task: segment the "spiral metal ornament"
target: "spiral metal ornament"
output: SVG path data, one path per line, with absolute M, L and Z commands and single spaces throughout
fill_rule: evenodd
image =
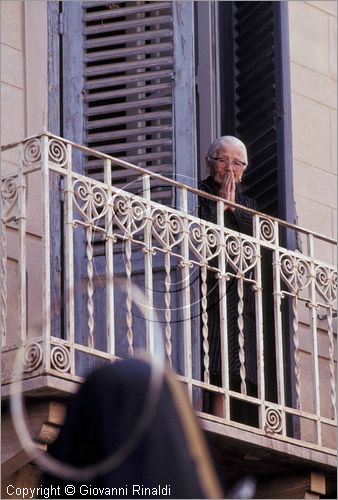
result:
M 293 255 L 285 253 L 281 257 L 281 275 L 284 282 L 292 292 L 296 294 L 309 285 L 311 278 L 311 273 L 310 264 L 306 261 Z
M 102 188 L 89 182 L 87 182 L 76 180 L 73 185 L 73 198 L 75 207 L 79 211 L 83 218 L 84 222 L 88 223 L 92 223 L 105 216 L 108 208 L 107 192 Z
M 126 256 L 126 285 L 127 291 L 126 302 L 127 316 L 126 314 L 127 329 L 128 356 L 133 356 L 134 352 L 133 341 L 133 329 L 132 306 L 132 284 L 131 280 L 132 268 L 131 258 L 132 254 L 131 241 L 129 238 L 126 242 L 125 254 Z
M 217 256 L 220 252 L 220 234 L 216 229 L 212 228 L 205 224 L 200 224 L 195 222 L 189 223 L 189 243 L 190 247 L 199 260 L 201 264 L 205 264 L 212 259 Z
M 207 298 L 207 270 L 205 265 L 201 269 L 201 291 L 202 321 L 203 353 L 204 375 L 204 383 L 210 383 L 210 376 L 209 367 L 210 363 L 209 352 L 208 326 Z
M 293 353 L 294 359 L 295 384 L 296 392 L 296 405 L 297 409 L 301 409 L 301 380 L 300 349 L 299 326 L 299 310 L 298 295 L 300 291 L 309 285 L 311 278 L 311 273 L 310 264 L 305 260 L 290 254 L 286 253 L 281 256 L 281 275 L 282 279 L 289 289 L 293 294 L 292 301 L 293 323 L 293 341 L 294 349 Z
M 125 238 L 131 238 L 143 229 L 147 221 L 146 215 L 147 211 L 146 205 L 140 201 L 131 197 L 127 197 L 117 193 L 112 199 L 112 203 L 114 215 L 113 223 L 116 224 L 121 231 L 121 236 Z
M 227 255 L 230 257 L 234 258 L 233 260 L 238 259 L 240 255 L 241 251 L 241 243 L 239 238 L 232 236 L 226 238 L 226 247 Z
M 296 294 L 292 299 L 293 321 L 293 331 L 294 359 L 295 385 L 296 389 L 296 405 L 297 409 L 301 409 L 301 381 L 300 358 L 300 353 L 299 322 L 298 310 L 299 311 L 298 297 Z
M 321 265 L 316 267 L 315 271 L 316 277 L 316 288 L 319 293 L 332 307 L 335 303 L 337 298 L 337 272 L 334 270 Z
M 170 290 L 171 284 L 171 280 L 170 269 L 171 271 L 170 262 L 170 253 L 166 251 L 165 258 L 165 274 L 166 272 L 165 281 L 165 318 L 166 324 L 165 328 L 166 346 L 166 352 L 169 363 L 172 368 L 172 352 L 171 331 L 171 308 L 170 310 L 171 300 Z
M 3 180 L 1 185 L 2 211 L 2 219 L 5 223 L 14 218 L 16 214 L 11 213 L 16 205 L 18 197 L 18 192 L 17 177 L 9 177 L 4 179 Z
M 172 250 L 172 248 L 181 242 L 184 236 L 183 227 L 183 222 L 181 218 L 175 214 L 171 214 L 163 211 L 159 209 L 155 209 L 152 213 L 152 233 L 154 237 L 160 244 L 163 250 L 170 251 Z
M 336 391 L 335 374 L 334 349 L 334 345 L 333 322 L 333 312 L 331 306 L 328 310 L 327 320 L 328 322 L 328 327 L 329 349 L 329 359 L 330 381 L 330 394 L 332 410 L 332 417 L 335 421 L 337 417 L 336 406 Z
M 260 224 L 260 236 L 263 240 L 268 242 L 270 243 L 274 243 L 276 238 L 276 234 L 275 229 L 273 222 L 269 219 L 261 219 Z
M 15 177 L 7 177 L 9 178 L 5 178 L 2 182 L 1 192 L 3 201 L 6 204 L 4 205 L 9 204 L 13 202 L 17 197 L 17 178 Z
M 43 357 L 42 352 L 42 348 L 40 344 L 36 342 L 33 342 L 25 347 L 24 352 L 23 368 L 23 372 L 28 373 L 33 371 L 37 369 L 42 363 Z
M 51 364 L 52 368 L 53 368 L 64 373 L 69 372 L 70 368 L 70 357 L 68 349 L 63 346 L 59 345 L 55 346 L 53 346 L 51 350 Z
M 23 148 L 23 158 L 22 158 L 24 166 L 27 166 L 34 163 L 41 161 L 41 144 L 39 139 L 37 137 L 26 142 Z
M 253 268 L 256 264 L 258 259 L 257 251 L 255 246 L 253 242 L 232 235 L 228 235 L 225 240 L 226 250 L 225 249 L 226 257 L 227 261 L 234 270 L 240 274 L 243 275 L 249 270 Z
M 63 167 L 66 165 L 68 158 L 66 146 L 61 142 L 57 140 L 53 139 L 52 138 L 49 142 L 49 160 L 52 162 L 57 164 L 58 166 Z
M 266 432 L 266 433 L 270 434 L 277 433 L 281 433 L 283 425 L 281 412 L 276 408 L 272 407 L 269 407 L 266 412 L 265 419 L 265 424 L 264 428 Z
M 88 225 L 86 231 L 86 236 L 87 242 L 86 246 L 87 268 L 87 274 L 88 278 L 87 285 L 87 301 L 88 323 L 88 347 L 94 348 L 94 303 L 93 299 L 94 291 L 93 275 L 94 277 L 93 256 L 93 247 L 92 243 L 93 233 L 93 229 L 92 225 Z
M 0 252 L 0 315 L 0 330 L 2 343 L 3 347 L 6 343 L 6 329 L 7 307 L 7 240 L 6 235 L 5 224 L 0 220 L 1 227 Z
M 238 296 L 239 300 L 237 310 L 238 308 L 238 318 L 237 322 L 238 326 L 238 334 L 239 354 L 240 368 L 241 390 L 241 394 L 247 395 L 246 378 L 245 360 L 244 339 L 244 321 L 243 317 L 244 305 L 244 293 L 243 280 L 241 277 L 238 281 Z
M 165 327 L 166 349 L 167 358 L 170 366 L 172 366 L 172 347 L 171 314 L 171 296 L 170 292 L 171 284 L 171 272 L 170 258 L 173 248 L 181 242 L 184 236 L 182 219 L 178 216 L 156 208 L 156 209 L 152 211 L 152 234 L 154 238 L 160 245 L 160 249 L 165 252 Z

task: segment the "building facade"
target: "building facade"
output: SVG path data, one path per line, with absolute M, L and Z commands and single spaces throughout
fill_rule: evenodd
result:
M 324 497 L 334 491 L 335 445 L 336 312 L 334 303 L 336 292 L 336 82 L 336 2 L 330 1 L 268 2 L 25 2 L 1 1 L 2 99 L 2 137 L 3 219 L 2 272 L 3 398 L 6 405 L 17 346 L 27 345 L 23 390 L 36 398 L 29 402 L 28 414 L 34 434 L 45 448 L 55 436 L 55 427 L 63 419 L 60 398 L 72 392 L 87 372 L 103 361 L 130 354 L 139 346 L 156 352 L 152 315 L 139 320 L 132 302 L 132 286 L 139 286 L 163 327 L 166 356 L 187 387 L 198 416 L 208 436 L 221 479 L 231 480 L 232 475 L 254 472 L 258 479 L 257 498 L 280 498 L 286 492 L 303 499 L 307 493 Z M 202 276 L 211 267 L 212 244 L 197 233 L 203 230 L 222 240 L 224 256 L 232 262 L 233 272 L 227 277 L 220 258 L 214 271 L 235 283 L 240 288 L 250 265 L 255 272 L 257 326 L 261 358 L 258 399 L 250 401 L 259 411 L 259 429 L 230 421 L 228 410 L 234 396 L 227 385 L 226 349 L 223 345 L 224 378 L 222 387 L 211 387 L 208 375 L 208 334 Z M 257 201 L 258 212 L 252 215 L 255 231 L 251 240 L 221 230 L 198 222 L 196 183 L 207 175 L 204 159 L 211 140 L 222 134 L 236 135 L 248 145 L 249 165 L 245 181 L 246 193 Z M 3 498 L 8 484 L 26 484 L 37 472 L 19 443 L 5 409 L 3 420 Z M 223 394 L 225 407 L 224 419 L 204 412 L 201 393 L 207 389 Z M 226 246 L 230 240 L 255 254 L 240 266 Z M 125 277 L 127 285 L 113 286 L 110 276 Z M 153 226 L 138 213 L 151 210 Z M 163 220 L 172 221 L 167 237 Z M 187 223 L 196 240 L 178 234 L 188 234 Z M 233 462 L 226 457 L 228 448 L 234 451 Z M 182 290 L 176 285 L 184 280 L 190 284 Z M 137 336 L 140 331 L 146 331 L 144 340 Z M 261 473 L 271 461 L 269 473 Z M 286 480 L 277 486 L 277 476 Z M 47 395 L 52 402 L 41 401 Z

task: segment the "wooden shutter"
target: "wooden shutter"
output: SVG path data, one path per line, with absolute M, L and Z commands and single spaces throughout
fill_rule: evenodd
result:
M 224 116 L 222 129 L 222 133 L 232 133 L 244 141 L 248 149 L 249 167 L 244 177 L 247 195 L 257 201 L 258 209 L 268 214 L 281 217 L 285 217 L 285 170 L 292 167 L 286 164 L 284 151 L 286 146 L 283 132 L 285 113 L 282 92 L 283 79 L 288 77 L 281 72 L 280 63 L 281 44 L 278 19 L 278 2 L 254 1 L 240 1 L 238 2 L 224 2 L 227 6 L 221 6 L 221 34 L 225 33 L 224 50 L 228 58 L 227 62 L 223 62 L 223 85 L 226 89 L 222 106 Z M 291 140 L 287 147 L 291 148 Z
M 275 72 L 274 47 L 273 39 L 274 33 L 272 2 L 235 2 L 234 17 L 235 79 L 236 115 L 236 127 L 241 137 L 247 145 L 251 164 L 246 177 L 248 195 L 256 200 L 259 207 L 264 212 L 278 215 L 277 160 L 276 119 Z
M 243 178 L 248 196 L 256 200 L 258 210 L 273 216 L 284 218 L 291 222 L 295 222 L 293 194 L 290 86 L 287 17 L 287 2 L 249 1 L 237 2 L 219 2 L 220 14 L 220 43 L 222 55 L 221 63 L 222 105 L 222 134 L 233 134 L 243 140 L 248 148 L 249 166 Z M 274 323 L 274 307 L 272 297 L 273 284 L 271 271 L 272 257 L 270 250 L 264 249 L 262 261 L 263 315 L 263 330 L 269 334 L 264 336 L 266 388 L 267 397 L 275 402 L 276 396 L 274 333 L 270 328 Z M 293 317 L 289 302 L 285 301 L 282 308 L 283 322 L 283 338 L 285 349 L 285 364 L 287 399 L 295 404 L 295 389 L 293 360 L 292 325 Z M 280 243 L 292 249 L 296 248 L 294 231 L 280 231 Z M 287 423 L 296 428 L 297 418 Z
M 83 3 L 84 37 L 84 137 L 86 145 L 100 151 L 123 159 L 167 176 L 173 174 L 173 27 L 171 2 L 143 1 L 113 2 L 85 2 Z M 138 191 L 140 184 L 130 185 L 135 176 L 133 172 L 114 166 L 113 171 L 113 184 L 121 188 L 128 183 L 128 189 Z M 86 174 L 102 179 L 102 163 L 96 159 L 88 157 L 85 164 Z M 164 202 L 172 196 L 167 187 L 153 185 L 155 191 L 152 196 Z

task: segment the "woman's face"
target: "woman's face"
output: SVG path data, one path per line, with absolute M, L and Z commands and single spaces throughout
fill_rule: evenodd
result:
M 235 145 L 228 143 L 223 143 L 213 155 L 210 172 L 212 176 L 217 183 L 221 184 L 231 172 L 233 172 L 235 183 L 239 182 L 246 167 L 246 156 L 245 152 L 241 146 Z

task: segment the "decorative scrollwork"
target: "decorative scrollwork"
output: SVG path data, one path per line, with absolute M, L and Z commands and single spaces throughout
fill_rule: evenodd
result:
M 51 364 L 52 368 L 65 373 L 69 371 L 70 369 L 70 357 L 68 349 L 66 347 L 59 345 L 55 346 L 53 346 L 51 350 Z
M 183 239 L 184 235 L 183 230 L 183 221 L 178 215 L 167 212 L 159 209 L 155 209 L 152 213 L 152 232 L 156 240 L 161 244 L 162 248 L 168 252 Z
M 200 259 L 200 264 L 205 264 L 220 253 L 220 236 L 219 231 L 205 224 L 201 223 L 191 222 L 189 225 L 189 240 L 190 246 L 195 255 Z
M 42 364 L 43 356 L 42 352 L 42 348 L 40 344 L 36 342 L 33 342 L 25 347 L 24 352 L 23 368 L 23 372 L 27 373 L 35 370 Z
M 243 238 L 231 235 L 227 235 L 225 240 L 226 250 L 226 257 L 227 261 L 231 266 L 235 270 L 243 276 L 248 270 L 253 268 L 256 265 L 258 257 L 256 249 L 254 243 L 248 240 L 243 239 Z
M 276 236 L 275 229 L 274 225 L 272 221 L 264 218 L 260 220 L 260 237 L 264 240 L 270 243 L 274 243 L 275 241 Z
M 134 235 L 143 229 L 146 223 L 146 206 L 139 200 L 132 197 L 128 197 L 121 194 L 117 194 L 113 197 L 112 202 L 114 213 L 114 218 L 113 223 L 117 225 L 121 230 L 124 237 L 129 238 L 133 238 Z
M 66 165 L 68 158 L 67 150 L 65 145 L 61 142 L 57 140 L 53 139 L 52 138 L 49 142 L 49 147 L 48 151 L 49 155 L 49 160 L 52 162 L 56 163 L 58 166 L 63 167 Z
M 27 166 L 34 163 L 41 161 L 41 144 L 39 138 L 35 138 L 28 141 L 24 144 L 23 151 L 23 156 L 22 160 L 24 165 Z
M 17 178 L 15 177 L 7 177 L 9 178 L 5 178 L 2 182 L 2 186 L 1 191 L 3 199 L 5 203 L 10 203 L 15 199 L 17 198 Z
M 315 270 L 316 282 L 316 287 L 319 293 L 330 305 L 336 302 L 337 295 L 337 272 L 334 270 L 326 267 L 322 265 L 318 265 Z
M 310 264 L 306 261 L 300 258 L 286 253 L 281 256 L 281 275 L 283 280 L 288 287 L 293 293 L 297 294 L 299 291 L 308 286 L 311 278 Z
M 152 211 L 152 234 L 161 246 L 161 250 L 165 250 L 165 281 L 164 279 L 165 287 L 165 326 L 166 352 L 168 361 L 171 367 L 172 363 L 171 316 L 171 311 L 170 307 L 171 303 L 171 296 L 170 292 L 171 284 L 171 271 L 170 258 L 173 247 L 180 243 L 184 236 L 183 228 L 184 228 L 182 219 L 177 215 L 157 208 Z
M 276 408 L 274 407 L 269 407 L 266 411 L 265 420 L 265 424 L 264 428 L 266 433 L 270 434 L 279 433 L 282 431 L 282 427 L 283 425 L 281 412 Z
M 18 192 L 17 177 L 9 177 L 4 179 L 3 179 L 1 187 L 2 207 L 2 219 L 5 223 L 14 218 L 16 214 L 12 213 L 16 205 L 18 197 Z
M 105 190 L 99 186 L 81 180 L 76 180 L 73 185 L 73 197 L 75 206 L 84 218 L 84 222 L 93 223 L 106 214 L 108 205 L 107 202 L 107 194 Z
M 289 289 L 293 294 L 292 300 L 293 326 L 294 362 L 296 397 L 296 403 L 297 409 L 301 409 L 301 377 L 300 352 L 299 347 L 300 343 L 299 330 L 299 312 L 298 295 L 300 291 L 309 285 L 311 278 L 311 271 L 310 264 L 305 260 L 296 256 L 286 253 L 281 256 L 281 275 L 282 279 Z

